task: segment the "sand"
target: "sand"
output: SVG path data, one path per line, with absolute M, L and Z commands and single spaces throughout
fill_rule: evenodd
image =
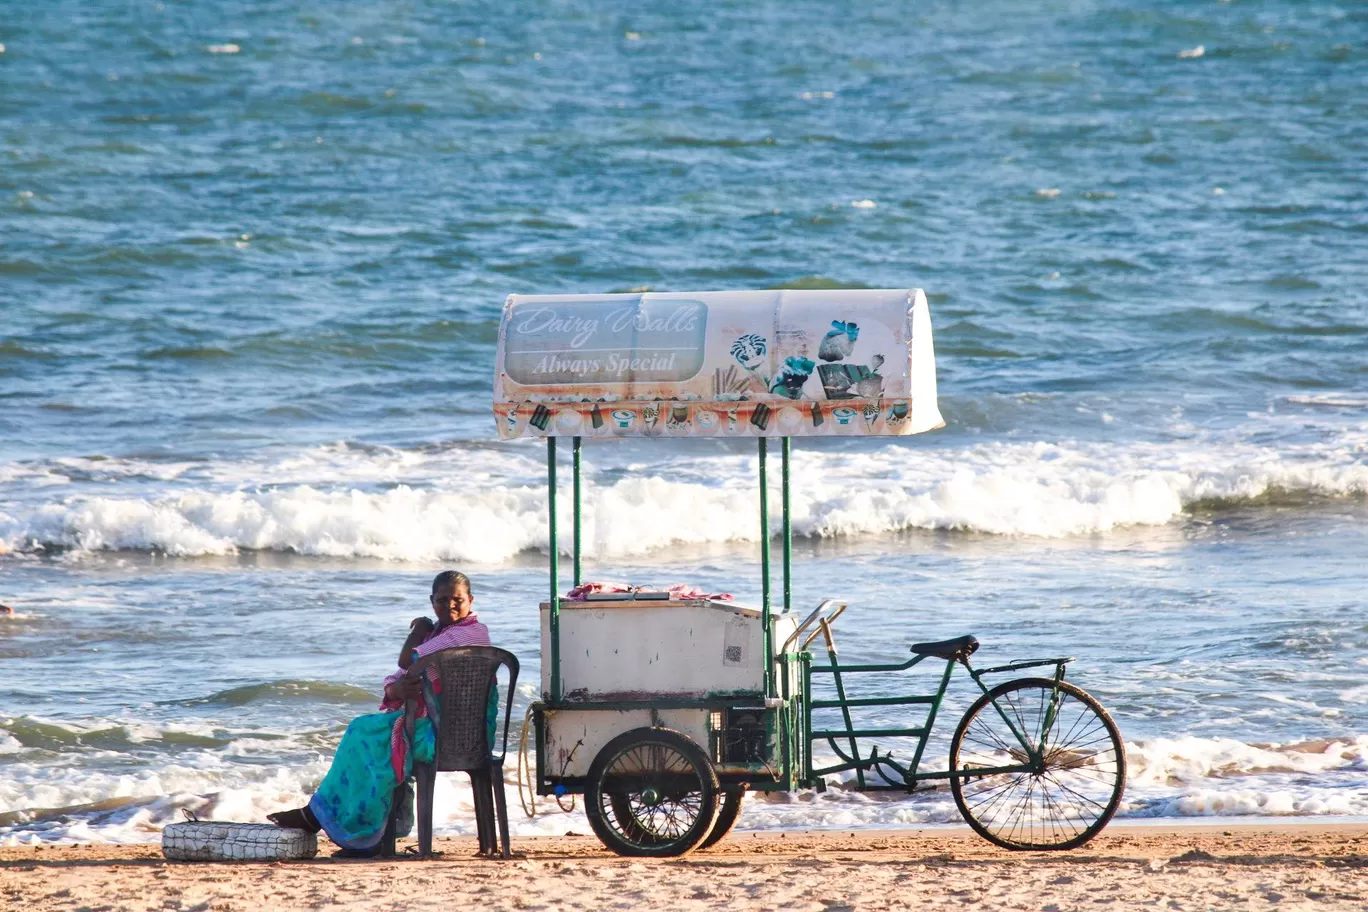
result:
M 233 865 L 165 862 L 156 847 L 100 845 L 0 848 L 0 910 L 178 910 L 182 912 L 282 909 L 418 910 L 477 908 L 530 910 L 707 909 L 833 912 L 837 910 L 930 909 L 1084 910 L 1150 908 L 1169 910 L 1368 909 L 1368 824 L 1227 825 L 1166 827 L 1113 825 L 1085 848 L 1063 853 L 1015 853 L 998 850 L 966 830 L 950 829 L 868 832 L 736 833 L 709 851 L 670 861 L 624 859 L 607 853 L 592 836 L 518 838 L 513 861 L 477 859 L 472 839 L 438 840 L 442 856 L 433 860 L 345 861 L 325 857 L 309 862 Z

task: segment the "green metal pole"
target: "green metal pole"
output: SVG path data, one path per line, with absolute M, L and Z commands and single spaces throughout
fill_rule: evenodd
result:
M 550 592 L 549 611 L 551 682 L 551 701 L 553 705 L 560 703 L 561 695 L 559 623 L 557 503 L 556 438 L 552 436 L 547 439 L 549 517 L 549 562 Z
M 790 503 L 790 463 L 791 441 L 790 437 L 782 437 L 782 468 L 781 491 L 783 547 L 783 605 L 785 614 L 791 610 L 792 527 Z
M 764 684 L 766 697 L 774 696 L 773 681 L 773 649 L 771 628 L 770 557 L 768 518 L 767 438 L 761 437 L 758 445 L 759 464 L 762 585 L 762 632 L 764 652 Z
M 581 557 L 582 553 L 582 511 L 581 488 L 581 448 L 582 438 L 576 435 L 573 439 L 573 574 L 574 586 L 578 587 L 582 581 Z

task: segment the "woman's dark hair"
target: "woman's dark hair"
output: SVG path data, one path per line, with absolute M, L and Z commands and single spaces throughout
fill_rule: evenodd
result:
M 471 593 L 470 579 L 464 574 L 458 571 L 448 570 L 440 573 L 434 578 L 431 592 L 435 595 L 439 588 L 445 585 L 450 585 L 455 591 L 463 587 L 467 594 Z

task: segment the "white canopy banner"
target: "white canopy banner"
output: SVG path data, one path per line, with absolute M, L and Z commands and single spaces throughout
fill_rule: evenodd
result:
M 944 426 L 938 407 L 932 330 L 925 293 L 915 290 L 887 290 L 687 292 L 601 295 L 510 295 L 504 307 L 496 359 L 494 407 L 499 436 L 656 436 L 705 437 L 909 435 Z

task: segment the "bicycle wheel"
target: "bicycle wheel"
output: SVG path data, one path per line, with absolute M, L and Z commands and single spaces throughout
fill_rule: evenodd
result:
M 709 759 L 691 740 L 676 732 L 664 729 L 637 729 L 614 738 L 599 752 L 590 768 L 584 806 L 591 826 L 604 845 L 621 855 L 664 857 L 682 855 L 696 847 L 711 830 L 717 815 L 718 780 Z
M 734 826 L 739 816 L 745 793 L 743 789 L 737 788 L 728 788 L 723 790 L 723 796 L 715 823 L 707 836 L 699 845 L 698 849 L 707 849 L 727 836 Z
M 976 832 L 993 843 L 1009 849 L 1068 849 L 1080 846 L 1100 832 L 1118 808 L 1125 780 L 1125 756 L 1121 734 L 1107 713 L 1093 697 L 1072 684 L 1031 677 L 1001 684 L 979 698 L 968 710 L 956 730 L 950 750 L 950 769 L 960 773 L 1012 766 L 1030 766 L 1027 771 L 951 777 L 952 794 L 963 817 Z M 1025 737 L 1032 749 L 1026 750 L 1016 732 Z

